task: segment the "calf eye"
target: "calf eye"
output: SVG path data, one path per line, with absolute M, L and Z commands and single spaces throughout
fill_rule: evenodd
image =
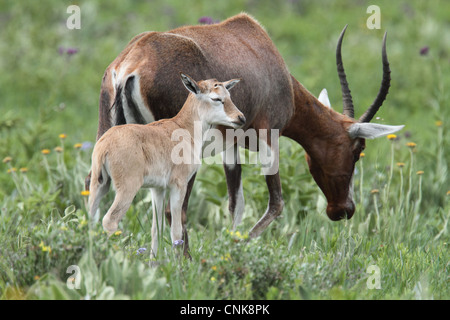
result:
M 223 101 L 219 98 L 212 98 L 213 101 L 222 103 L 223 105 Z

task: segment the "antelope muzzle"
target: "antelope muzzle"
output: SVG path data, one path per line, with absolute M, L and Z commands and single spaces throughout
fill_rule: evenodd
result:
M 355 206 L 353 201 L 349 199 L 346 203 L 340 204 L 328 203 L 328 205 L 326 211 L 328 217 L 333 221 L 337 221 L 345 218 L 350 219 L 353 215 L 355 211 Z

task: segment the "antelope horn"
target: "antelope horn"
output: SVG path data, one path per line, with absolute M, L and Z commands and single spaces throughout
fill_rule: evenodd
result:
M 359 118 L 358 122 L 370 122 L 381 106 L 386 98 L 389 90 L 390 84 L 390 70 L 386 52 L 386 40 L 387 32 L 385 32 L 383 40 L 382 53 L 383 75 L 380 89 L 374 101 L 367 111 Z
M 346 25 L 342 31 L 338 40 L 336 52 L 336 60 L 338 75 L 340 80 L 341 88 L 343 99 L 343 114 L 348 116 L 354 119 L 354 108 L 352 100 L 351 94 L 346 77 L 342 61 L 341 52 L 341 47 L 343 38 L 348 25 Z

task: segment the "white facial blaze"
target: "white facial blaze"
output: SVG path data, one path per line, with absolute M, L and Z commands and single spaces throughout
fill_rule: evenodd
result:
M 354 172 L 353 174 L 349 185 L 348 200 L 348 201 L 352 202 L 353 201 L 354 193 Z

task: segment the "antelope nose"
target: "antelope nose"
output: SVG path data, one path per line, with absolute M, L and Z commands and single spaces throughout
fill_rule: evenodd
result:
M 346 218 L 346 219 L 350 219 L 353 215 L 355 211 L 355 206 L 353 202 L 349 202 L 349 203 L 344 205 L 340 205 L 328 204 L 326 211 L 326 212 L 328 216 L 331 220 L 336 221 Z
M 238 118 L 241 123 L 241 125 L 245 125 L 246 121 L 246 119 L 244 115 L 239 115 Z

